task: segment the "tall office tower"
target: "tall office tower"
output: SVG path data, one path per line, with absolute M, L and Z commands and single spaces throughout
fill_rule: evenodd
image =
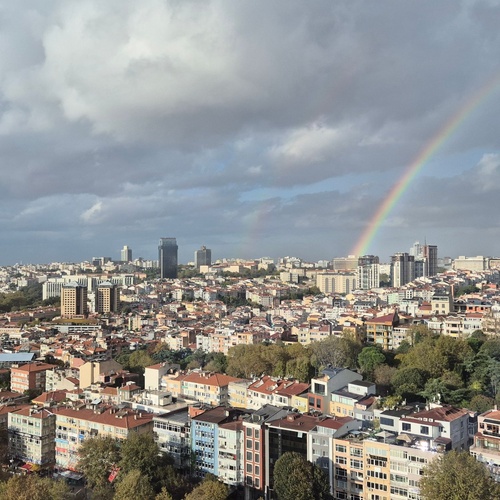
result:
M 211 250 L 206 248 L 205 246 L 202 246 L 200 250 L 195 251 L 194 258 L 195 256 L 195 265 L 198 270 L 202 265 L 205 266 L 210 266 L 211 264 Z
M 61 316 L 65 318 L 80 317 L 84 316 L 88 313 L 87 298 L 87 286 L 82 286 L 75 282 L 70 282 L 63 285 L 61 289 Z
M 357 289 L 369 290 L 374 288 L 378 288 L 380 283 L 380 275 L 379 256 L 366 255 L 358 258 L 357 277 Z
M 118 286 L 107 281 L 98 284 L 96 289 L 95 296 L 95 312 L 103 314 L 106 313 L 114 313 L 118 312 L 119 302 L 119 290 Z
M 132 249 L 125 245 L 121 251 L 121 258 L 120 260 L 124 262 L 131 262 L 132 260 Z
M 163 279 L 168 278 L 173 279 L 177 278 L 178 247 L 177 245 L 176 238 L 160 238 L 160 241 L 158 249 L 159 253 L 159 258 L 160 278 Z
M 438 247 L 435 245 L 429 245 L 425 244 L 423 248 L 423 255 L 426 260 L 426 276 L 434 276 L 437 274 L 438 260 Z
M 397 253 L 391 257 L 391 283 L 393 287 L 400 287 L 414 280 L 415 278 L 415 257 L 410 255 L 407 253 Z

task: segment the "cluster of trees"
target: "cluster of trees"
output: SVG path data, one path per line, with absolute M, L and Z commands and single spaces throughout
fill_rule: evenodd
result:
M 19 289 L 19 290 L 8 293 L 0 293 L 0 313 L 4 313 L 19 310 L 41 306 L 58 305 L 61 299 L 57 298 L 43 300 L 42 285 L 41 283 L 36 283 Z
M 436 401 L 465 407 L 482 412 L 493 407 L 497 399 L 500 387 L 500 339 L 488 338 L 480 331 L 476 331 L 467 339 L 458 339 L 446 336 L 437 336 L 425 328 L 419 327 L 415 330 L 413 346 L 406 342 L 399 348 L 394 358 L 378 364 L 373 371 L 373 378 L 376 383 L 386 387 L 388 393 L 400 399 L 415 400 L 422 398 L 428 401 Z
M 281 343 L 271 344 L 238 345 L 230 349 L 227 358 L 227 374 L 237 377 L 251 378 L 253 376 L 268 375 L 295 378 L 303 382 L 308 382 L 322 367 L 337 366 L 353 368 L 357 367 L 357 358 L 362 349 L 362 345 L 358 342 L 349 337 L 330 337 L 322 341 L 305 346 L 298 343 L 287 345 Z
M 80 460 L 78 466 L 85 476 L 88 485 L 92 492 L 92 498 L 99 500 L 182 500 L 225 500 L 228 495 L 228 487 L 212 476 L 208 477 L 200 484 L 190 480 L 175 470 L 168 456 L 161 454 L 159 449 L 153 438 L 152 434 L 134 434 L 124 441 L 118 441 L 110 437 L 97 437 L 84 441 L 79 451 Z M 110 482 L 110 476 L 114 470 L 118 472 L 115 479 Z

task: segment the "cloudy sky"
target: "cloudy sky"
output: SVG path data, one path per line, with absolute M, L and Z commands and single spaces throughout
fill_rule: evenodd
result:
M 0 243 L 0 266 L 17 262 L 79 261 L 102 255 L 118 258 L 122 245 L 132 246 L 134 257 L 157 258 L 158 238 L 177 236 L 180 262 L 192 261 L 194 250 L 205 244 L 216 258 L 295 255 L 311 261 L 349 254 L 367 229 L 374 213 L 418 156 L 471 101 L 476 103 L 427 160 L 382 223 L 366 251 L 380 255 L 383 260 L 396 251 L 407 251 L 416 239 L 438 245 L 440 255 L 500 255 L 500 3 L 493 0 L 363 1 L 243 0 L 105 0 L 0 0 Z

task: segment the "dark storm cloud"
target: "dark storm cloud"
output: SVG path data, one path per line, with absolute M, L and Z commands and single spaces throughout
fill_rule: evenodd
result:
M 34 238 L 47 248 L 44 255 L 23 250 L 23 260 L 90 258 L 89 253 L 114 254 L 125 243 L 154 258 L 158 236 L 178 236 L 183 261 L 201 244 L 209 242 L 220 257 L 239 251 L 250 255 L 300 253 L 306 258 L 327 258 L 350 250 L 383 197 L 418 153 L 476 91 L 499 73 L 500 34 L 494 21 L 500 11 L 495 2 L 450 0 L 431 2 L 294 1 L 267 2 L 126 0 L 77 0 L 0 2 L 0 40 L 4 49 L 0 55 L 0 209 L 4 238 L 0 249 L 6 261 L 17 261 L 24 244 Z M 472 235 L 485 211 L 498 203 L 490 187 L 497 177 L 494 157 L 498 150 L 499 99 L 488 98 L 439 150 L 447 172 L 436 172 L 440 189 L 417 182 L 384 224 L 399 230 L 402 240 L 412 239 L 411 228 L 435 228 L 436 236 L 459 224 Z M 470 150 L 486 155 L 477 166 L 469 165 L 469 176 L 452 169 L 447 154 L 463 154 Z M 484 236 L 484 253 L 493 252 L 494 232 Z M 462 239 L 448 235 L 447 242 L 461 252 Z M 377 243 L 383 256 L 397 250 Z M 299 234 L 315 241 L 314 247 L 300 240 Z

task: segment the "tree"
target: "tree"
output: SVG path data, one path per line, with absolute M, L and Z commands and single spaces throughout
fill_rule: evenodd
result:
M 42 478 L 34 474 L 23 476 L 13 476 L 6 482 L 0 484 L 0 497 L 4 500 L 66 500 L 69 496 L 69 489 L 65 482 L 61 481 L 54 481 L 48 478 Z
M 374 371 L 374 380 L 377 385 L 377 388 L 383 393 L 388 394 L 390 390 L 392 383 L 392 379 L 397 371 L 395 367 L 388 366 L 387 364 L 383 364 L 376 367 Z
M 314 365 L 318 368 L 330 366 L 345 368 L 355 368 L 357 364 L 357 358 L 362 349 L 361 344 L 351 338 L 331 336 L 321 341 L 312 343 L 311 348 L 313 353 Z
M 360 369 L 364 376 L 371 378 L 373 377 L 374 370 L 380 365 L 385 362 L 386 358 L 382 351 L 379 348 L 370 346 L 363 348 L 357 358 Z
M 195 488 L 194 488 L 192 492 L 185 496 L 185 500 L 226 500 L 229 494 L 228 487 L 223 483 L 219 481 L 212 478 L 208 478 Z
M 154 492 L 148 477 L 142 474 L 140 470 L 134 469 L 127 473 L 116 486 L 116 492 L 113 498 L 115 500 L 151 500 L 155 497 Z
M 173 498 L 171 494 L 169 493 L 165 487 L 163 487 L 160 492 L 156 495 L 155 500 L 173 500 Z
M 494 399 L 481 394 L 478 394 L 472 398 L 470 402 L 467 406 L 468 409 L 475 411 L 479 413 L 483 413 L 493 408 L 495 404 L 495 400 Z
M 151 433 L 141 434 L 133 433 L 121 444 L 121 459 L 118 465 L 120 468 L 119 480 L 133 471 L 138 470 L 143 477 L 147 478 L 150 483 L 157 483 L 160 479 L 162 472 L 163 465 L 166 465 L 164 456 L 160 454 L 160 450 Z
M 500 488 L 492 479 L 487 468 L 467 452 L 451 451 L 432 460 L 425 468 L 420 484 L 421 495 L 424 500 L 480 500 L 487 499 L 496 500 L 500 499 Z
M 112 469 L 120 461 L 119 445 L 117 441 L 110 437 L 101 437 L 99 436 L 94 438 L 85 440 L 79 449 L 79 457 L 78 468 L 85 476 L 90 487 L 102 486 L 107 484 L 109 475 Z
M 274 469 L 274 489 L 279 500 L 314 500 L 327 499 L 329 496 L 329 483 L 323 471 L 318 467 L 309 462 L 301 455 L 295 452 L 286 452 L 276 462 Z
M 392 384 L 395 392 L 398 395 L 415 395 L 424 389 L 425 383 L 427 378 L 421 370 L 417 368 L 400 368 L 395 374 L 392 380 Z

